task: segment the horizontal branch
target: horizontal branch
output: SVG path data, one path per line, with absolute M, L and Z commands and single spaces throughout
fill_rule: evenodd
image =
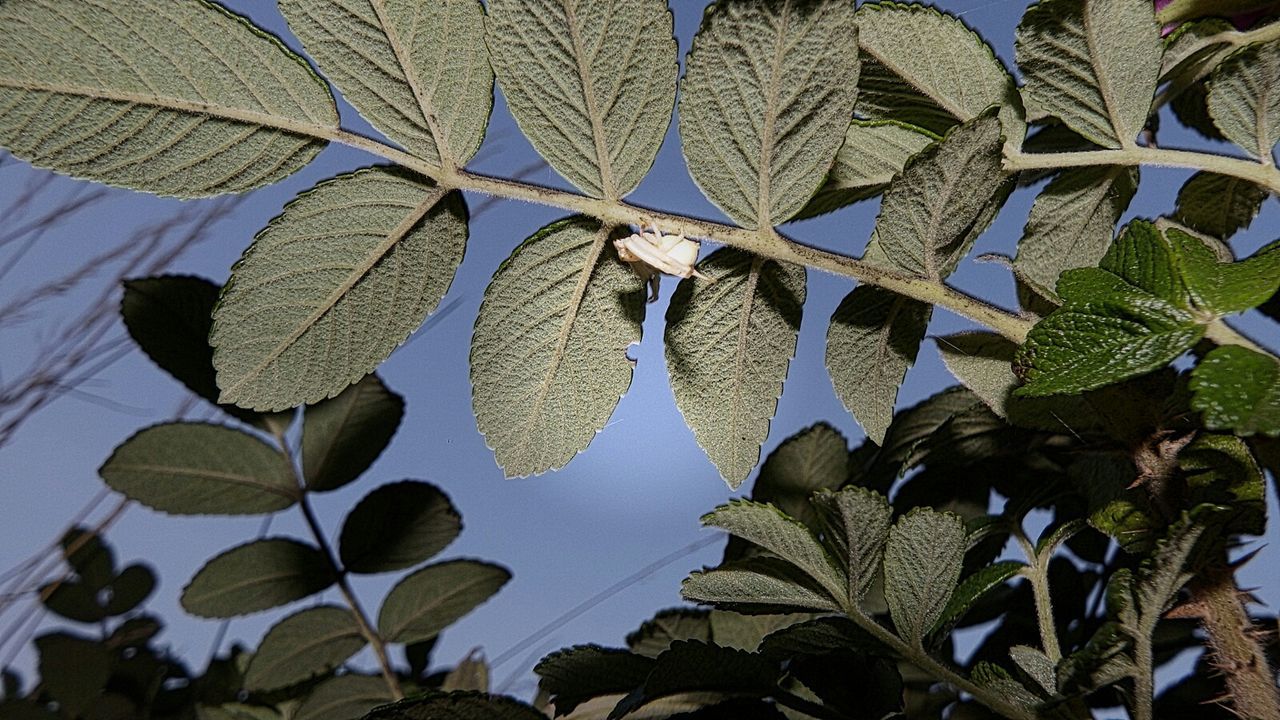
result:
M 1041 170 L 1108 165 L 1135 166 L 1143 165 L 1191 169 L 1211 172 L 1249 181 L 1266 189 L 1273 194 L 1280 195 L 1280 171 L 1272 164 L 1199 152 L 1142 147 L 1054 153 L 1017 153 L 1006 157 L 1004 167 L 1008 171 Z

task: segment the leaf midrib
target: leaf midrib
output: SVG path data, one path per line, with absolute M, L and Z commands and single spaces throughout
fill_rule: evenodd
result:
M 746 360 L 748 353 L 750 322 L 755 305 L 755 293 L 764 260 L 755 256 L 752 261 L 742 289 L 742 301 L 739 317 L 733 378 L 733 399 L 730 409 L 730 439 L 732 446 L 731 458 L 735 465 L 744 446 L 752 444 L 742 431 L 742 418 L 746 413 L 744 409 L 744 388 L 747 382 Z M 737 467 L 733 467 L 736 475 Z
M 402 621 L 393 628 L 379 628 L 387 641 L 394 642 L 399 642 L 398 638 L 408 629 L 413 626 L 424 617 L 429 615 L 447 602 L 463 595 L 474 588 L 492 580 L 495 576 L 486 575 L 477 573 L 467 580 L 453 584 L 448 590 L 435 597 L 428 605 L 417 605 L 412 613 L 405 613 Z M 478 569 L 489 570 L 489 566 L 477 565 Z
M 296 499 L 297 495 L 292 485 L 284 486 L 271 485 L 252 476 L 235 473 L 206 470 L 185 469 L 162 465 L 146 463 L 113 463 L 111 469 L 129 472 L 152 473 L 225 482 L 229 484 L 247 487 L 290 499 Z
M 585 57 L 581 33 L 571 0 L 561 0 L 561 5 L 564 10 L 572 44 L 575 63 L 577 65 L 582 86 L 586 111 L 590 122 L 600 178 L 602 196 L 608 200 L 618 200 L 618 195 L 613 174 L 601 115 L 596 100 L 593 75 Z
M 1112 87 L 1108 76 L 1100 64 L 1101 60 L 1097 39 L 1094 32 L 1094 25 L 1089 3 L 1086 1 L 1081 4 L 1081 15 L 1085 38 L 1089 51 L 1090 64 L 1096 78 L 1099 93 L 1104 103 L 1107 115 L 1117 140 L 1123 148 L 1130 148 L 1136 146 L 1135 138 L 1125 136 L 1115 105 L 1114 91 Z
M 406 80 L 417 102 L 424 121 L 435 145 L 436 152 L 442 166 L 449 168 L 456 168 L 456 162 L 449 147 L 447 134 L 437 119 L 434 106 L 422 86 L 409 52 L 402 43 L 398 33 L 388 18 L 384 0 L 369 0 L 381 27 Z

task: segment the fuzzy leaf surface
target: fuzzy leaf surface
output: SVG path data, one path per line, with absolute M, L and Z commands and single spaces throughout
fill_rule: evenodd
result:
M 1190 387 L 1193 393 L 1192 407 L 1202 413 L 1206 427 L 1217 430 L 1229 430 L 1244 436 L 1259 434 L 1275 437 L 1280 435 L 1280 363 L 1271 357 L 1240 346 L 1221 346 L 1208 353 L 1193 371 Z
M 923 129 L 897 121 L 875 121 L 855 119 L 846 132 L 844 142 L 839 151 L 823 185 L 803 209 L 797 218 L 806 218 L 833 211 L 857 201 L 872 197 L 884 190 L 897 174 L 901 173 L 909 158 L 941 137 Z
M 240 192 L 278 181 L 308 164 L 327 143 L 320 138 L 338 129 L 338 113 L 326 85 L 303 60 L 244 19 L 207 0 L 178 3 L 161 0 L 115 3 L 28 0 L 0 5 L 0 143 L 34 165 L 77 177 L 163 195 L 197 197 Z
M 721 528 L 732 535 L 749 541 L 766 549 L 803 571 L 835 597 L 844 597 L 847 580 L 833 558 L 822 546 L 809 528 L 769 505 L 749 501 L 735 500 L 702 517 L 702 525 Z
M 843 560 L 848 578 L 848 599 L 854 608 L 866 596 L 879 572 L 892 520 L 892 509 L 884 496 L 865 488 L 850 486 L 835 492 L 823 489 L 812 500 L 822 516 L 826 540 L 835 547 L 837 557 Z
M 774 505 L 788 515 L 812 527 L 817 526 L 818 514 L 810 503 L 810 497 L 819 490 L 835 490 L 845 483 L 850 473 L 848 442 L 838 430 L 826 423 L 817 423 L 786 439 L 770 454 L 761 467 L 752 490 L 752 499 Z
M 694 572 L 682 582 L 681 596 L 690 601 L 754 609 L 769 608 L 768 612 L 779 612 L 778 607 L 794 610 L 838 612 L 841 608 L 829 591 L 819 585 L 795 566 L 779 560 L 756 558 L 727 564 L 714 569 Z
M 1259 160 L 1271 162 L 1275 145 L 1280 138 L 1280 39 L 1271 42 L 1250 44 L 1231 55 L 1215 70 L 1209 84 L 1208 107 L 1214 123 L 1224 136 Z
M 366 495 L 351 511 L 343 524 L 339 542 L 340 557 L 345 568 L 354 573 L 379 573 L 407 568 L 429 559 L 449 545 L 463 529 L 461 517 L 446 495 L 436 486 L 425 482 L 402 481 L 380 487 Z
M 303 610 L 280 620 L 269 629 L 254 653 L 244 677 L 245 689 L 252 691 L 268 691 L 293 685 L 336 668 L 365 646 L 366 642 L 351 611 L 338 606 L 324 605 Z
M 240 545 L 217 556 L 204 565 L 183 589 L 180 600 L 182 607 L 191 614 L 207 618 L 230 618 L 279 606 L 320 592 L 335 582 L 336 578 L 327 557 L 315 546 L 286 538 L 269 538 Z
M 448 193 L 426 180 L 402 171 L 382 168 L 368 168 L 329 179 L 298 196 L 258 236 L 234 268 L 216 310 L 211 337 L 222 401 L 272 411 L 331 398 L 369 373 L 418 327 L 447 291 L 463 255 L 467 237 L 467 212 L 460 193 Z
M 309 406 L 304 410 L 301 449 L 303 472 L 308 489 L 315 492 L 335 490 L 355 480 L 371 465 L 386 447 L 399 425 L 404 411 L 404 399 L 388 389 L 376 375 L 370 374 L 334 397 Z
M 511 578 L 510 572 L 500 566 L 473 560 L 462 559 L 433 564 L 413 573 L 402 580 L 387 594 L 379 613 L 377 623 L 379 634 L 389 642 L 408 643 L 428 640 L 490 598 Z
M 959 581 L 966 547 L 966 534 L 963 520 L 954 514 L 937 512 L 927 508 L 916 508 L 897 521 L 890 531 L 884 558 L 884 592 L 895 627 L 902 638 L 913 645 L 918 645 L 943 616 Z
M 1264 188 L 1244 180 L 1208 172 L 1196 172 L 1179 190 L 1174 219 L 1192 229 L 1225 240 L 1238 231 L 1247 229 L 1260 210 L 1263 203 L 1269 194 Z

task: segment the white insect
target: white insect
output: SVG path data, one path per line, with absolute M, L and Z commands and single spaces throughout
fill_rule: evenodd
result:
M 661 272 L 683 278 L 696 277 L 713 282 L 715 280 L 699 272 L 693 267 L 699 251 L 699 243 L 678 234 L 663 234 L 656 226 L 651 224 L 652 230 L 645 232 L 643 224 L 639 232 L 614 241 L 620 259 L 629 263 L 635 272 L 649 285 L 650 291 L 648 302 L 657 301 Z

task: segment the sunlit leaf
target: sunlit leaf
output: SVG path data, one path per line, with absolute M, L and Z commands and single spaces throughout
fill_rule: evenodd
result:
M 960 517 L 951 513 L 940 513 L 928 508 L 916 508 L 897 521 L 890 531 L 884 559 L 884 592 L 895 627 L 904 640 L 918 646 L 943 615 L 959 581 L 966 547 L 966 536 L 964 524 Z
M 1275 358 L 1240 346 L 1229 345 L 1217 348 L 1206 355 L 1192 373 L 1191 388 L 1193 393 L 1192 407 L 1202 413 L 1206 427 L 1217 430 L 1229 430 L 1245 437 L 1257 433 L 1274 437 L 1280 436 L 1280 363 Z
M 540 678 L 539 689 L 550 695 L 557 716 L 570 713 L 583 702 L 598 696 L 620 693 L 627 693 L 643 684 L 654 666 L 654 660 L 625 650 L 600 647 L 596 645 L 581 645 L 554 652 L 541 660 L 533 670 Z
M 1255 157 L 1269 163 L 1273 156 L 1273 149 L 1280 137 L 1280 39 L 1271 42 L 1250 44 L 1228 57 L 1214 72 L 1209 85 L 1208 108 L 1215 124 L 1225 137 Z
M 712 632 L 711 642 L 721 647 L 732 648 L 756 653 L 763 638 L 781 629 L 814 618 L 812 613 L 747 614 L 726 610 L 717 609 L 710 612 L 709 620 Z
M 285 0 L 278 5 L 293 31 L 322 70 L 335 83 L 345 99 L 380 130 L 411 153 L 438 165 L 443 153 L 453 164 L 464 165 L 479 147 L 492 105 L 493 76 L 484 39 L 484 7 L 476 0 Z
M 896 175 L 901 172 L 909 158 L 940 137 L 921 128 L 895 121 L 874 121 L 855 119 L 846 133 L 844 142 L 836 156 L 835 162 L 822 186 L 796 218 L 801 219 L 833 211 L 857 201 L 872 197 L 882 192 Z
M 689 55 L 679 105 L 680 134 L 690 173 L 702 191 L 734 221 L 750 229 L 774 226 L 796 215 L 822 183 L 852 118 L 859 70 L 858 33 L 852 4 L 838 0 L 762 0 L 758 2 L 719 2 L 709 7 Z
M 719 568 L 691 573 L 682 583 L 681 594 L 686 600 L 754 610 L 767 607 L 769 612 L 779 612 L 779 607 L 791 610 L 840 611 L 841 607 L 828 591 L 794 565 L 772 558 L 753 558 L 723 565 Z
M 885 496 L 864 488 L 849 486 L 837 492 L 824 490 L 814 496 L 813 502 L 823 517 L 824 537 L 836 549 L 838 557 L 844 561 L 848 579 L 848 599 L 855 608 L 868 593 L 879 571 L 892 518 L 892 510 Z
M 698 277 L 682 280 L 668 308 L 665 350 L 668 371 L 676 403 L 695 436 L 731 488 L 737 488 L 757 464 L 797 342 L 806 288 L 804 267 L 764 260 L 737 249 L 720 249 L 698 265 L 701 272 L 716 279 L 712 284 Z
M 377 376 L 371 374 L 341 392 L 338 396 L 307 407 L 304 412 L 301 443 L 301 456 L 304 477 L 309 490 L 320 492 L 335 490 L 354 480 L 368 468 L 388 444 L 403 416 L 404 402 L 401 397 L 388 389 Z
M 328 559 L 318 548 L 289 538 L 270 538 L 250 542 L 231 549 L 217 556 L 204 565 L 183 589 L 180 601 L 186 611 L 199 617 L 214 618 L 229 618 L 275 607 L 318 593 L 337 580 Z
M 282 409 L 332 397 L 373 370 L 418 326 L 446 292 L 464 252 L 467 236 L 467 213 L 461 197 L 404 171 L 374 167 L 334 177 L 299 195 L 262 231 L 235 266 L 215 312 L 211 338 L 222 401 L 260 409 Z
M 109 487 L 153 509 L 172 514 L 256 514 L 274 512 L 292 506 L 300 495 L 291 465 L 279 451 L 252 435 L 223 426 L 200 423 L 167 423 L 144 429 L 121 444 L 98 471 Z
M 411 567 L 435 555 L 455 539 L 462 529 L 461 517 L 445 494 L 435 486 L 425 482 L 403 481 L 380 487 L 367 495 L 352 510 L 343 524 L 339 544 L 342 563 L 348 571 L 359 573 L 386 572 Z
M 485 293 L 476 322 L 471 351 L 472 398 L 478 426 L 507 476 L 526 476 L 561 467 L 583 450 L 603 427 L 630 383 L 634 364 L 627 357 L 628 346 L 639 341 L 645 304 L 642 282 L 616 256 L 608 228 L 581 216 L 550 224 L 530 237 L 500 266 Z
M 472 560 L 454 560 L 430 565 L 405 577 L 387 595 L 380 610 L 377 623 L 380 635 L 389 642 L 417 642 L 431 638 L 490 598 L 510 579 L 511 575 L 506 569 L 499 566 Z
M 312 690 L 298 708 L 292 720 L 347 720 L 364 715 L 377 707 L 393 701 L 395 698 L 384 677 L 349 674 L 328 679 Z
M 464 691 L 489 692 L 490 686 L 490 667 L 477 647 L 474 649 L 447 673 L 441 684 L 441 690 L 445 692 Z
M 159 194 L 194 197 L 244 191 L 282 179 L 309 163 L 326 144 L 322 138 L 338 128 L 338 113 L 328 89 L 301 58 L 244 19 L 207 0 L 177 3 L 158 0 L 109 4 L 52 0 L 28 0 L 0 4 L 0 143 L 23 160 L 70 175 Z
M 271 627 L 263 638 L 245 673 L 244 679 L 245 689 L 252 691 L 265 691 L 292 685 L 336 668 L 367 644 L 353 613 L 348 609 L 330 605 L 305 609 L 284 618 Z
M 670 122 L 677 75 L 676 47 L 671 14 L 662 0 L 595 2 L 548 0 L 490 0 L 488 27 L 493 66 L 512 114 L 537 151 L 562 175 L 589 195 L 614 199 L 632 192 L 650 168 Z

